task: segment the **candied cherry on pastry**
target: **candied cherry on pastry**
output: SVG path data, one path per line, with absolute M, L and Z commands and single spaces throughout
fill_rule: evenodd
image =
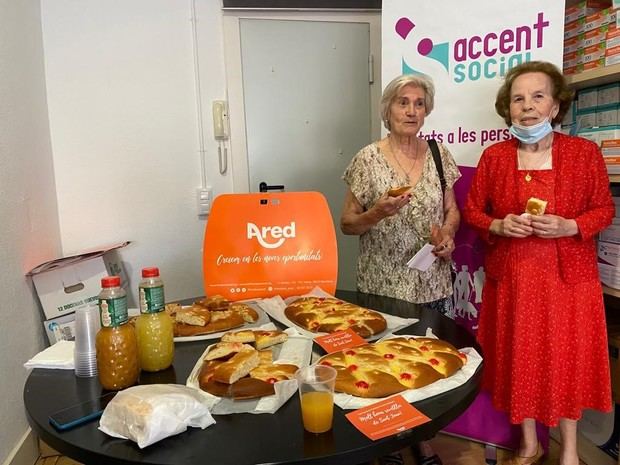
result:
M 355 386 L 360 389 L 367 389 L 369 388 L 369 384 L 365 381 L 359 381 L 355 383 Z
M 384 358 L 389 359 L 394 359 L 395 355 L 391 353 L 387 353 L 383 355 Z
M 352 364 L 347 367 L 349 371 L 353 371 L 352 372 L 357 370 L 358 368 L 358 366 L 354 364 Z
M 433 358 L 432 357 L 429 361 L 430 364 L 433 365 L 439 365 L 440 363 L 437 359 Z
M 411 373 L 407 373 L 405 372 L 400 374 L 400 379 L 406 380 L 410 380 L 413 379 L 413 375 Z
M 344 353 L 347 355 L 356 355 L 356 352 L 353 350 L 348 350 Z
M 423 345 L 424 346 L 420 346 L 419 349 L 419 350 L 424 351 L 429 351 L 429 348 L 428 347 Z
M 324 360 L 319 364 L 327 366 L 332 366 L 332 363 L 326 360 Z

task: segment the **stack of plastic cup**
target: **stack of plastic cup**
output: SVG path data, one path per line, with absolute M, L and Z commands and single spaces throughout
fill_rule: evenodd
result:
M 75 345 L 74 352 L 75 374 L 79 377 L 91 377 L 97 375 L 97 370 L 96 349 L 95 342 L 97 333 L 100 329 L 99 310 L 95 304 L 90 306 L 76 310 L 75 321 Z

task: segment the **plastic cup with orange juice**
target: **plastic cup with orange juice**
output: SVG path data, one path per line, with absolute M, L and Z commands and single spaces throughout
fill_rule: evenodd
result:
M 332 367 L 321 365 L 314 365 L 297 370 L 295 377 L 298 382 L 303 425 L 306 430 L 313 433 L 323 433 L 332 429 L 333 415 L 333 398 L 336 375 L 336 370 Z

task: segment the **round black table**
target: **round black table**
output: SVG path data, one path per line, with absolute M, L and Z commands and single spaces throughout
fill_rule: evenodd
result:
M 63 408 L 99 397 L 103 392 L 97 378 L 77 378 L 72 370 L 34 369 L 27 379 L 24 390 L 24 400 L 29 422 L 41 439 L 60 452 L 87 465 L 135 464 L 179 465 L 312 464 L 358 464 L 430 438 L 456 418 L 470 405 L 478 392 L 482 368 L 481 364 L 473 377 L 465 384 L 446 393 L 415 403 L 415 407 L 431 418 L 430 422 L 390 437 L 375 441 L 369 440 L 344 417 L 347 412 L 335 406 L 333 429 L 329 432 L 318 435 L 305 432 L 302 425 L 298 395 L 294 396 L 274 414 L 239 414 L 214 416 L 217 423 L 203 430 L 192 428 L 181 434 L 166 439 L 141 450 L 134 442 L 110 437 L 99 431 L 97 420 L 64 432 L 58 432 L 48 422 L 49 415 Z M 400 333 L 423 335 L 427 327 L 431 327 L 436 336 L 452 343 L 457 347 L 474 347 L 481 354 L 480 348 L 470 334 L 447 317 L 435 312 L 420 311 L 416 306 L 399 300 L 347 291 L 337 292 L 339 298 L 387 313 L 418 318 L 418 322 Z M 159 373 L 141 373 L 140 384 L 163 383 L 184 384 L 198 358 L 213 340 L 176 343 L 173 367 Z

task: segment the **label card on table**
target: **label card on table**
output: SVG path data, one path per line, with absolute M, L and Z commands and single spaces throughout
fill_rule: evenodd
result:
M 362 345 L 367 344 L 367 341 L 365 340 L 351 329 L 336 332 L 322 336 L 318 336 L 313 340 L 319 345 L 328 353 L 333 353 L 348 348 L 356 347 Z
M 402 397 L 402 396 L 398 395 L 346 414 L 347 419 L 360 431 L 371 440 L 376 440 L 399 433 L 406 430 L 430 421 L 430 419 L 410 404 Z

